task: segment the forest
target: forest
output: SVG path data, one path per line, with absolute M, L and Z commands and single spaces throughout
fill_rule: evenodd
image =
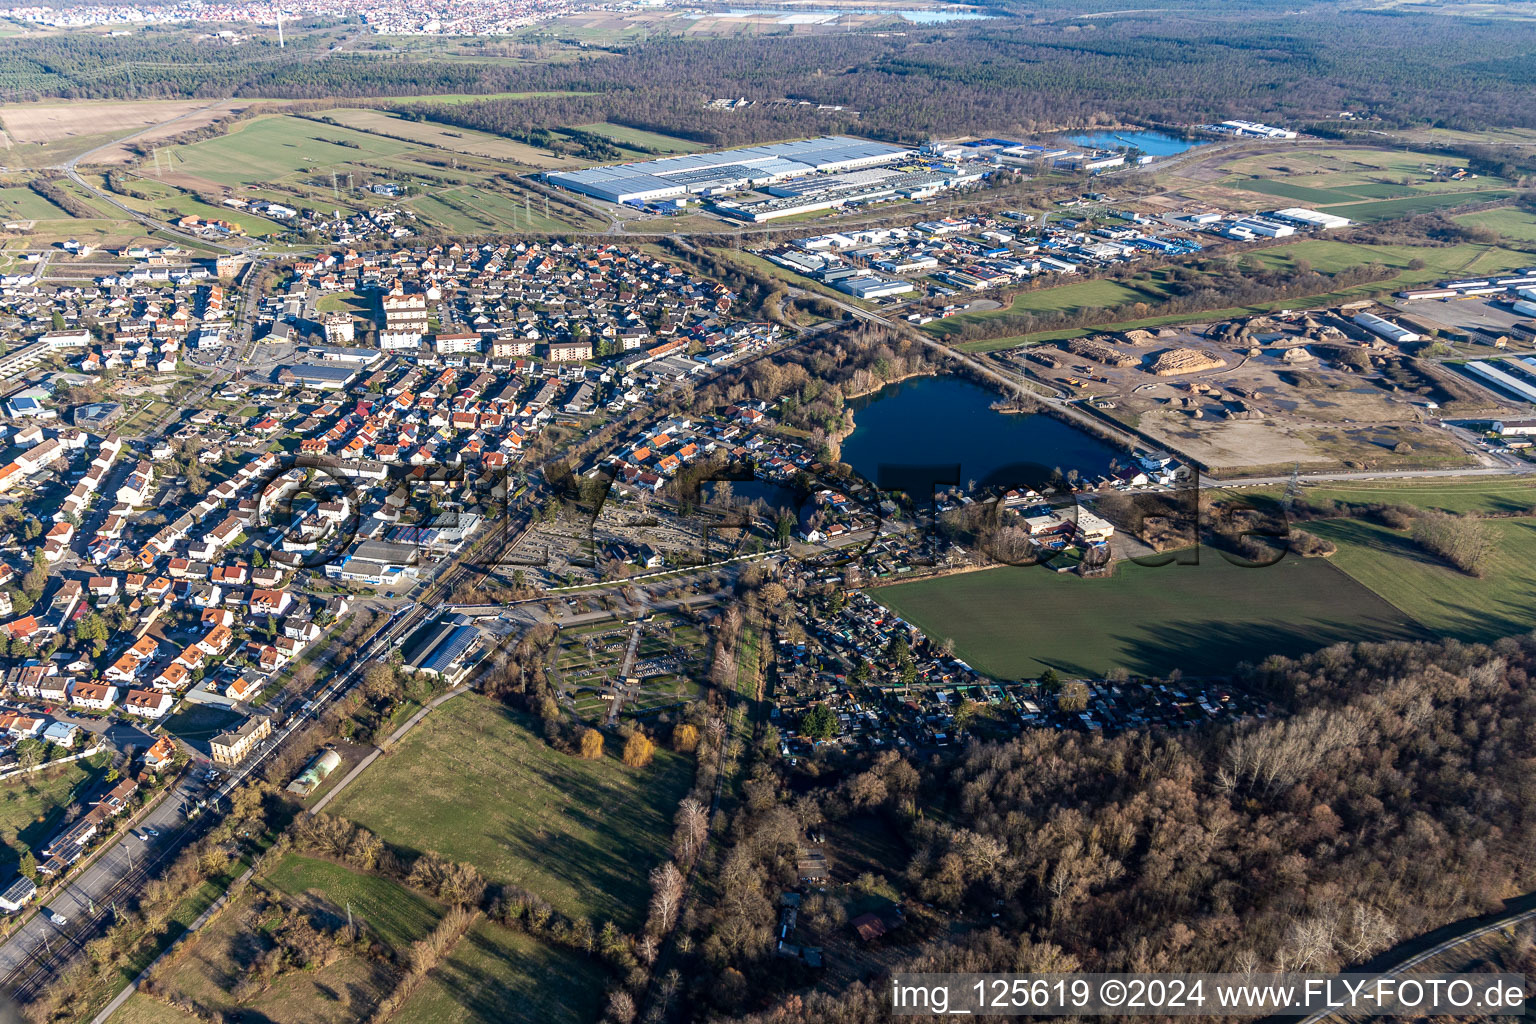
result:
M 772 955 L 775 894 L 793 881 L 798 837 L 822 823 L 883 821 L 902 836 L 908 855 L 879 878 L 861 879 L 858 888 L 906 895 L 907 924 L 884 942 L 883 967 L 929 971 L 1042 971 L 1339 970 L 1443 924 L 1492 910 L 1536 883 L 1530 859 L 1536 779 L 1531 732 L 1536 641 L 1527 636 L 1484 647 L 1447 642 L 1336 646 L 1299 660 L 1274 658 L 1234 668 L 1235 682 L 1268 695 L 1275 712 L 1269 719 L 1176 734 L 1130 733 L 1112 739 L 1035 730 L 1007 743 L 974 743 L 957 759 L 914 760 L 887 752 L 807 789 L 777 777 L 768 757 L 755 767 L 718 871 L 720 894 L 706 910 L 685 915 L 701 961 L 694 990 L 702 1020 L 711 1009 L 749 1021 L 861 1022 L 887 1019 L 888 997 L 877 975 L 830 992 L 786 989 L 784 961 Z M 830 898 L 802 908 L 803 927 L 842 913 Z
M 937 133 L 1028 132 L 1095 123 L 1189 123 L 1257 115 L 1285 120 L 1331 116 L 1342 110 L 1365 110 L 1391 125 L 1432 124 L 1467 128 L 1534 123 L 1517 53 L 1528 51 L 1536 36 L 1522 26 L 1505 29 L 1430 17 L 1339 13 L 1305 21 L 1256 18 L 1239 22 L 1171 21 L 1148 15 L 1095 21 L 1091 30 L 1010 23 L 914 32 L 901 39 L 864 35 L 706 40 L 659 37 L 626 48 L 621 55 L 574 69 L 570 88 L 593 90 L 594 96 L 532 102 L 492 100 L 433 112 L 433 117 L 496 132 L 524 131 L 541 123 L 583 123 L 574 118 L 614 120 L 722 146 L 797 133 L 843 130 L 914 143 Z M 801 100 L 846 108 L 841 112 L 761 104 L 735 111 L 701 111 L 701 104 L 716 96 Z
M 837 130 L 902 141 L 920 141 L 935 133 L 1026 132 L 1099 123 L 1189 124 L 1240 116 L 1305 121 L 1348 110 L 1367 113 L 1389 126 L 1536 126 L 1536 106 L 1528 101 L 1536 28 L 1525 22 L 1322 7 L 1302 19 L 1266 8 L 1213 6 L 1175 14 L 1141 11 L 1093 17 L 1027 15 L 886 33 L 707 38 L 659 34 L 584 52 L 571 60 L 547 60 L 547 47 L 516 43 L 470 51 L 454 60 L 433 59 L 432 50 L 329 52 L 323 32 L 298 37 L 285 51 L 259 38 L 237 48 L 209 46 L 174 28 L 148 28 L 128 38 L 75 34 L 0 40 L 0 97 L 12 101 L 49 97 L 155 98 L 162 97 L 380 98 L 451 93 L 578 91 L 592 94 L 426 107 L 435 119 L 520 137 L 549 126 L 615 121 L 720 146 Z M 721 95 L 768 101 L 734 111 L 702 109 Z

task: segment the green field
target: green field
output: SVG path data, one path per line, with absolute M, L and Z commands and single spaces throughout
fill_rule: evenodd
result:
M 1296 184 L 1292 181 L 1260 178 L 1236 183 L 1244 191 L 1283 198 L 1327 208 L 1329 212 L 1361 220 L 1375 220 L 1447 206 L 1492 200 L 1509 194 L 1503 190 L 1480 191 L 1464 188 L 1444 188 L 1449 182 L 1432 182 L 1420 187 L 1380 182 L 1365 182 L 1338 187 L 1324 188 Z
M 954 332 L 966 323 L 991 318 L 1007 313 L 1046 314 L 1060 312 L 1076 312 L 1083 309 L 1119 306 L 1127 303 L 1144 302 L 1154 306 L 1166 296 L 1156 280 L 1128 283 L 1105 279 L 1099 279 L 1059 285 L 1018 294 L 1010 305 L 997 310 L 966 313 L 936 321 L 925 328 L 941 337 Z
M 206 741 L 240 723 L 243 717 L 240 713 L 219 705 L 199 704 L 183 701 L 165 722 L 166 731 L 182 739 L 190 741 Z
M 465 186 L 438 190 L 411 200 L 407 203 L 419 216 L 444 225 L 454 232 L 474 234 L 509 230 L 518 231 L 559 232 L 591 226 L 596 220 L 583 221 L 575 212 L 560 206 L 552 207 L 549 217 L 544 214 L 544 203 L 541 197 L 530 197 L 527 205 L 510 195 L 481 188 Z M 559 212 L 565 212 L 571 220 L 560 219 Z
M 161 150 L 161 161 L 174 171 L 190 174 L 224 185 L 235 186 L 281 181 L 308 169 L 328 177 L 331 170 L 355 163 L 375 163 L 423 149 L 413 144 L 293 116 L 277 115 L 236 123 L 228 134 L 194 143 Z
M 412 943 L 428 935 L 442 916 L 442 907 L 391 880 L 357 871 L 347 866 L 294 852 L 283 857 L 262 879 L 265 883 L 292 896 L 308 895 L 321 899 L 335 913 L 344 918 L 349 905 L 355 918 L 396 950 L 407 951 Z
M 1506 181 L 1498 178 L 1472 177 L 1454 181 L 1443 175 L 1452 168 L 1446 157 L 1428 153 L 1379 149 L 1302 149 L 1249 156 L 1233 161 L 1226 169 L 1232 173 L 1220 182 L 1221 188 L 1294 201 L 1365 223 L 1510 196 Z
M 1362 482 L 1346 486 L 1336 485 L 1307 486 L 1303 492 L 1305 499 L 1316 502 L 1340 501 L 1358 504 L 1399 504 L 1458 513 L 1472 511 L 1487 513 L 1521 512 L 1536 506 L 1536 480 L 1528 477 L 1510 477 L 1478 480 L 1447 480 Z
M 1236 185 L 1244 191 L 1318 205 L 1326 205 L 1359 201 L 1360 196 L 1341 189 L 1323 189 L 1297 185 L 1288 181 L 1259 178 L 1240 182 Z
M 529 728 L 530 720 L 478 694 L 465 694 L 437 708 L 387 756 L 376 761 L 341 797 L 334 812 L 357 821 L 391 844 L 416 851 L 433 850 L 448 858 L 473 862 L 488 878 L 521 886 L 541 896 L 563 913 L 613 920 L 630 930 L 643 920 L 648 894 L 647 872 L 665 855 L 676 805 L 692 783 L 692 761 L 660 748 L 649 768 L 629 769 L 617 760 L 619 741 L 609 738 L 607 759 L 589 763 L 554 750 Z
M 1111 579 L 1089 579 L 1032 568 L 1007 567 L 879 588 L 869 593 L 933 637 L 954 639 L 957 656 L 979 670 L 1000 679 L 1032 678 L 1048 667 L 1072 675 L 1099 675 L 1114 667 L 1155 675 L 1177 668 L 1187 673 L 1221 673 L 1244 661 L 1258 661 L 1270 654 L 1300 654 L 1341 640 L 1378 640 L 1423 636 L 1422 628 L 1325 560 L 1290 558 L 1268 568 L 1240 568 L 1206 547 L 1199 565 L 1149 568 L 1123 562 Z
M 316 312 L 348 312 L 364 316 L 370 315 L 373 311 L 373 305 L 369 299 L 358 296 L 355 292 L 348 290 L 324 294 L 316 302 Z
M 1490 228 L 1498 232 L 1502 236 L 1512 240 L 1524 242 L 1536 242 L 1536 215 L 1529 211 L 1514 207 L 1502 208 L 1461 215 L 1453 218 L 1459 223 Z
M 19 858 L 23 847 L 32 848 L 39 862 L 41 849 L 61 824 L 66 810 L 73 803 L 89 795 L 94 782 L 111 757 L 104 751 L 84 760 L 56 766 L 5 781 L 0 792 L 0 850 L 0 870 L 10 870 Z
M 0 188 L 0 218 L 7 220 L 40 220 L 61 219 L 69 217 L 67 212 L 25 187 Z
M 525 934 L 483 921 L 469 931 L 442 964 L 435 968 L 401 1009 L 396 1019 L 413 1024 L 536 1024 L 584 1024 L 599 1018 L 607 979 L 597 964 L 570 951 L 545 945 Z
M 1402 217 L 1438 209 L 1510 198 L 1514 193 L 1507 190 L 1494 190 L 1472 193 L 1451 192 L 1421 193 L 1409 197 L 1329 207 L 1326 212 L 1359 221 L 1367 222 Z
M 1371 263 L 1379 263 L 1395 271 L 1392 277 L 1319 295 L 1260 303 L 1250 306 L 1160 316 L 1154 315 L 1139 319 L 1030 334 L 1028 342 L 1046 342 L 1100 332 L 1152 327 L 1185 322 L 1218 320 L 1281 308 L 1303 308 L 1329 305 L 1432 283 L 1450 276 L 1499 273 L 1532 265 L 1533 253 L 1494 245 L 1470 243 L 1439 247 L 1350 243 L 1320 238 L 1309 238 L 1287 245 L 1274 246 L 1242 254 L 1239 258 L 1278 267 L 1304 260 L 1317 270 L 1328 274 Z M 1095 281 L 1067 284 L 1020 296 L 1042 310 L 1051 302 L 1070 309 L 1073 294 L 1081 302 L 1090 297 L 1105 298 L 1111 293 L 1086 292 L 1084 286 L 1106 284 L 1122 287 L 1115 282 Z M 969 352 L 984 352 L 1016 347 L 1027 339 L 1015 336 L 965 343 L 958 347 Z M 945 324 L 996 317 L 1003 310 L 965 314 L 927 325 L 923 329 L 941 336 L 956 329 Z M 1415 259 L 1425 265 L 1416 271 L 1408 268 Z M 1052 298 L 1062 292 L 1068 293 L 1068 298 Z
M 1530 631 L 1536 621 L 1536 519 L 1504 519 L 1487 521 L 1487 528 L 1496 534 L 1499 544 L 1484 578 L 1476 578 L 1456 570 L 1425 554 L 1406 533 L 1358 520 L 1332 520 L 1306 524 L 1306 529 L 1337 544 L 1340 550 L 1331 559 L 1343 572 L 1377 593 L 1432 630 L 1465 640 L 1482 642 Z

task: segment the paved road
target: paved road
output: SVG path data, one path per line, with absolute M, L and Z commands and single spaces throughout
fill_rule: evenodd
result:
M 138 820 L 136 827 L 151 826 L 161 833 L 161 838 L 145 843 L 127 836 L 108 849 L 45 906 L 69 919 L 63 927 L 53 923 L 46 912 L 36 914 L 0 947 L 0 976 L 10 979 L 13 974 L 36 968 L 30 961 L 34 952 L 51 953 L 70 948 L 76 936 L 85 942 L 95 935 L 97 922 L 110 918 L 114 887 L 123 879 L 170 859 L 179 847 L 176 838 L 188 821 L 186 814 L 200 789 L 185 778 L 159 803 Z M 116 898 L 123 899 L 121 888 Z
M 153 866 L 158 867 L 201 831 L 188 823 L 185 812 L 199 793 L 198 785 L 184 780 L 170 797 L 150 811 L 143 821 L 163 833 L 161 839 L 147 847 L 131 838 L 118 841 L 68 886 L 64 894 L 46 904 L 69 918 L 66 926 L 55 926 L 45 914 L 38 914 L 0 946 L 0 978 L 8 989 L 19 996 L 28 996 L 51 977 L 54 961 L 93 938 L 111 915 L 110 900 L 134 894 L 151 877 L 134 846 L 153 854 Z M 288 723 L 262 744 L 258 751 L 207 796 L 211 803 L 225 797 L 292 735 L 324 711 L 326 706 L 349 690 L 369 663 L 385 656 L 394 637 L 414 628 L 429 609 L 416 605 L 400 611 L 317 696 L 309 710 L 294 715 Z M 208 812 L 211 821 L 217 812 Z
M 143 127 L 72 158 L 62 165 L 65 174 L 76 184 L 101 200 L 124 212 L 132 219 L 154 230 L 172 235 L 199 246 L 206 246 L 240 254 L 258 246 L 256 242 L 229 244 L 191 235 L 129 206 L 112 194 L 89 183 L 77 170 L 81 162 L 88 163 L 102 152 L 132 140 L 144 134 L 201 114 L 222 101 L 216 101 L 164 121 Z
M 1536 475 L 1536 463 L 1524 463 L 1520 465 L 1476 468 L 1387 471 L 1346 471 L 1327 473 L 1299 474 L 1298 478 L 1302 483 L 1449 478 L 1467 478 Z M 1201 474 L 1202 488 L 1226 488 L 1274 486 L 1288 484 L 1292 479 L 1291 475 L 1218 479 Z
M 1512 927 L 1529 920 L 1536 919 L 1536 908 L 1529 907 L 1500 916 L 1487 924 L 1478 924 L 1464 931 L 1441 940 L 1428 948 L 1391 966 L 1359 969 L 1351 973 L 1378 973 L 1390 976 L 1399 976 L 1438 956 L 1489 933 Z M 1305 1018 L 1300 1024 L 1316 1024 L 1335 1016 L 1345 1019 L 1364 1014 L 1338 1014 L 1328 1011 L 1320 1011 Z M 1506 906 L 1528 904 L 1536 900 L 1536 894 L 1528 894 L 1524 897 L 1506 901 Z

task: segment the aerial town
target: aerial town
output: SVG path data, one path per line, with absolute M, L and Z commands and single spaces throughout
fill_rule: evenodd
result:
M 0 782 L 0 994 L 28 1024 L 506 1024 L 812 1024 L 968 1013 L 1127 1016 L 1097 979 L 1124 976 L 1153 990 L 1193 978 L 1454 977 L 1510 1003 L 1536 974 L 1536 808 L 1526 796 L 1536 755 L 1536 105 L 1525 68 L 1536 37 L 1518 12 L 1428 3 L 1385 11 L 1348 0 L 1285 13 L 1200 0 L 1189 10 L 1088 11 L 1068 4 L 617 3 L 61 3 L 0 8 Z M 1319 1003 L 1282 986 L 1257 996 L 1266 1013 L 1326 1024 L 1408 1010 Z

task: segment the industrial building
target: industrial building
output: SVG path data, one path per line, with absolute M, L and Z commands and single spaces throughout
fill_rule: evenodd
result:
M 461 667 L 462 661 L 479 637 L 479 631 L 470 618 L 461 614 L 452 614 L 439 619 L 418 632 L 405 653 L 403 667 L 408 671 L 448 677 L 454 676 Z
M 1422 340 L 1422 336 L 1418 333 L 1410 330 L 1374 314 L 1362 311 L 1353 318 L 1354 323 L 1387 340 L 1396 343 L 1416 342 Z
M 1293 225 L 1258 217 L 1250 217 L 1237 220 L 1232 226 L 1233 229 L 1247 233 L 1251 236 L 1257 236 L 1275 238 L 1288 237 L 1295 234 L 1295 229 Z
M 1536 436 L 1536 420 L 1509 420 L 1495 421 L 1492 426 L 1494 432 L 1502 436 L 1512 436 L 1523 437 Z
M 1465 370 L 1481 378 L 1486 383 L 1490 383 L 1529 402 L 1536 402 L 1536 390 L 1530 379 L 1521 379 L 1485 361 L 1474 360 L 1465 363 Z
M 757 223 L 798 214 L 893 199 L 924 199 L 947 189 L 978 182 L 983 176 L 981 171 L 962 170 L 959 166 L 945 166 L 933 171 L 902 171 L 885 168 L 802 177 L 782 184 L 767 185 L 763 190 L 776 198 L 750 203 L 742 203 L 726 200 L 713 201 L 710 208 L 731 218 Z
M 395 586 L 415 579 L 419 569 L 421 550 L 411 545 L 368 539 L 356 545 L 350 553 L 326 564 L 325 571 L 329 578 L 366 583 L 378 586 Z
M 573 172 L 546 173 L 544 180 L 575 192 L 616 203 L 652 202 L 689 194 L 711 195 L 775 182 L 810 173 L 854 170 L 889 163 L 913 154 L 911 149 L 845 136 L 828 137 L 666 158 L 636 163 L 596 167 Z
M 311 387 L 330 390 L 344 388 L 358 373 L 357 369 L 344 365 L 327 364 L 323 365 L 300 364 L 281 367 L 277 374 L 277 381 L 285 385 Z
M 1323 230 L 1349 226 L 1352 222 L 1347 218 L 1303 208 L 1289 208 L 1275 211 L 1268 215 L 1273 218 Z
M 1239 137 L 1276 139 L 1294 139 L 1298 136 L 1297 132 L 1260 123 L 1235 119 L 1201 126 L 1207 130 Z

